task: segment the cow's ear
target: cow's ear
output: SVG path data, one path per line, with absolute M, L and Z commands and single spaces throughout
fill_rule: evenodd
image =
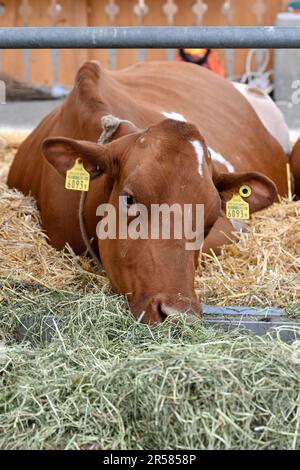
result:
M 109 170 L 111 165 L 110 150 L 109 146 L 86 141 L 81 141 L 68 138 L 57 137 L 46 139 L 43 143 L 43 151 L 47 160 L 61 175 L 65 177 L 68 170 L 72 168 L 77 158 L 80 158 L 86 170 L 90 173 L 91 177 L 98 175 Z
M 214 182 L 217 189 L 218 190 L 222 200 L 222 208 L 225 209 L 226 203 L 232 198 L 233 194 L 238 194 L 241 187 L 245 185 L 251 187 L 251 194 L 249 197 L 245 197 L 245 201 L 249 202 L 250 212 L 255 212 L 267 207 L 273 203 L 277 195 L 277 189 L 274 183 L 268 177 L 256 172 L 249 172 L 247 173 L 225 173 L 214 175 Z

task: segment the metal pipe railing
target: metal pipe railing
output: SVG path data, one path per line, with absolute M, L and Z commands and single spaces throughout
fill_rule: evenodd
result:
M 0 28 L 0 49 L 65 49 L 130 48 L 146 48 L 150 49 L 161 48 L 201 47 L 206 48 L 300 48 L 300 28 L 294 27 L 177 27 L 169 26 L 167 27 L 63 27 L 42 28 L 28 27 Z

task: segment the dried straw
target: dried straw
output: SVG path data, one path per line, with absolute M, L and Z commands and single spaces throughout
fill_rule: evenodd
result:
M 274 306 L 287 307 L 300 302 L 300 232 L 299 228 L 300 202 L 291 202 L 283 201 L 261 212 L 254 214 L 248 232 L 239 234 L 238 241 L 231 245 L 227 245 L 222 251 L 222 255 L 218 258 L 212 255 L 202 255 L 202 261 L 196 277 L 196 287 L 203 300 L 207 303 L 214 303 L 222 305 L 248 305 L 264 307 Z
M 63 252 L 59 252 L 48 244 L 46 235 L 41 229 L 39 212 L 33 197 L 27 197 L 15 190 L 9 190 L 5 183 L 9 165 L 16 150 L 18 136 L 15 136 L 15 143 L 6 144 L 3 137 L 0 142 L 0 248 L 1 266 L 0 277 L 36 283 L 48 287 L 64 289 L 68 287 L 81 289 L 94 288 L 107 284 L 107 280 L 99 276 L 91 260 L 86 257 L 76 257 L 71 248 L 67 246 Z

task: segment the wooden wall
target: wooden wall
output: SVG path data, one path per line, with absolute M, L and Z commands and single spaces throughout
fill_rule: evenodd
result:
M 59 21 L 58 26 L 88 26 L 110 25 L 104 10 L 108 0 L 59 0 L 63 8 Z M 100 59 L 104 65 L 109 66 L 108 50 L 62 50 L 60 54 L 59 79 L 61 84 L 72 84 L 75 72 L 86 59 Z M 35 83 L 51 84 L 53 80 L 53 69 L 50 50 L 32 50 L 31 55 L 31 65 L 30 80 Z M 2 55 L 3 69 L 18 79 L 23 79 L 23 50 L 5 50 Z M 250 10 L 253 6 L 253 0 L 234 0 L 235 7 L 234 24 L 243 26 L 256 24 L 254 11 Z M 51 20 L 47 14 L 49 0 L 30 0 L 32 11 L 29 26 L 51 26 Z M 7 26 L 23 26 L 19 8 L 22 0 L 2 0 L 6 7 L 5 14 L 0 20 L 0 27 Z M 115 0 L 120 8 L 120 12 L 116 19 L 116 26 L 132 26 L 138 24 L 138 19 L 133 11 L 133 7 L 137 0 Z M 195 0 L 175 0 L 179 10 L 175 18 L 175 25 L 195 25 L 195 16 L 191 10 Z M 149 13 L 145 18 L 145 25 L 166 25 L 166 17 L 161 9 L 166 0 L 147 0 L 146 2 L 150 8 Z M 205 19 L 205 25 L 225 25 L 225 18 L 221 11 L 224 0 L 206 0 L 209 6 Z M 277 12 L 286 8 L 287 0 L 267 0 L 268 8 L 264 23 L 273 26 Z M 124 67 L 138 61 L 137 50 L 119 50 L 118 55 L 118 67 Z M 241 74 L 244 70 L 244 62 L 247 51 L 239 49 L 236 53 L 235 66 L 235 74 Z M 146 60 L 166 59 L 166 50 L 148 50 Z M 221 57 L 225 58 L 224 51 L 220 51 Z

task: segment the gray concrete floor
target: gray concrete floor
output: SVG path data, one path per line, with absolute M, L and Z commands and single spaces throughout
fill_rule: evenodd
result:
M 25 135 L 38 125 L 43 118 L 56 107 L 61 104 L 62 100 L 47 100 L 45 101 L 12 102 L 4 104 L 0 104 L 0 133 L 20 132 L 24 132 Z M 300 120 L 299 125 L 294 128 L 290 128 L 290 134 L 291 142 L 294 143 L 300 136 Z
M 5 104 L 0 104 L 0 131 L 23 131 L 30 130 L 36 126 L 46 115 L 56 107 L 60 105 L 61 101 L 59 100 L 50 100 L 48 101 L 39 101 L 17 102 L 9 102 Z

